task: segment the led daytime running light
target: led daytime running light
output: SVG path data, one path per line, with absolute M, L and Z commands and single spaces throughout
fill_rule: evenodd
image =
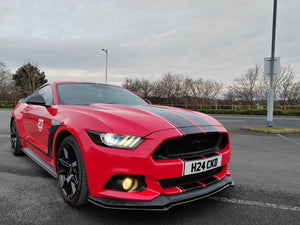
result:
M 135 148 L 142 142 L 143 138 L 134 136 L 122 135 L 115 134 L 109 133 L 100 133 L 100 138 L 102 142 L 106 145 L 110 147 L 122 148 L 129 149 L 133 149 Z

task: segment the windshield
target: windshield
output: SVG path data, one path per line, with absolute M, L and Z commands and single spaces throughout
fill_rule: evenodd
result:
M 142 99 L 138 96 L 131 92 L 125 89 L 118 87 L 110 86 L 101 84 L 87 83 L 64 83 L 57 85 L 57 92 L 58 96 L 59 104 L 68 105 L 88 105 L 94 103 L 118 104 L 121 105 L 146 105 L 147 103 Z

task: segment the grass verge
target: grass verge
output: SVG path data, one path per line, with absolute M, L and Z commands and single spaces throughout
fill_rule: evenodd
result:
M 270 127 L 242 127 L 241 130 L 251 131 L 264 133 L 279 134 L 296 133 L 300 133 L 300 129 L 292 129 L 286 128 Z

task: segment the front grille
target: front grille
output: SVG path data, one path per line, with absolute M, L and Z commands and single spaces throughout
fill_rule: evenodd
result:
M 198 182 L 204 183 L 206 186 L 212 183 L 213 182 L 217 182 L 217 180 L 213 178 L 212 177 L 222 171 L 223 167 L 219 167 L 209 171 L 201 173 L 189 175 L 181 177 L 174 178 L 168 179 L 158 180 L 158 181 L 164 190 L 166 188 L 176 187 L 180 186 L 186 189 L 191 189 L 192 186 L 198 187 L 200 186 Z
M 210 132 L 204 134 L 200 133 L 188 135 L 177 138 L 169 139 L 163 142 L 152 155 L 153 159 L 156 160 L 177 159 L 179 158 L 190 159 L 204 155 L 216 152 L 223 149 L 227 146 L 228 138 L 226 133 Z

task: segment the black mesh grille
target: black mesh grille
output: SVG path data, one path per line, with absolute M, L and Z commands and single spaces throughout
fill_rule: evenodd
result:
M 181 177 L 168 179 L 160 180 L 159 181 L 160 185 L 165 189 L 166 188 L 175 187 L 179 186 L 187 188 L 198 182 L 201 182 L 207 185 L 211 183 L 212 180 L 216 182 L 217 182 L 217 180 L 211 177 L 221 172 L 223 168 L 224 167 L 219 167 L 203 173 L 201 173 L 195 174 Z
M 225 148 L 227 145 L 227 133 L 210 132 L 212 133 L 204 133 L 206 134 L 201 133 L 188 135 L 181 137 L 167 140 L 161 144 L 153 154 L 153 160 L 161 160 L 182 158 L 189 159 L 203 155 L 210 154 Z

